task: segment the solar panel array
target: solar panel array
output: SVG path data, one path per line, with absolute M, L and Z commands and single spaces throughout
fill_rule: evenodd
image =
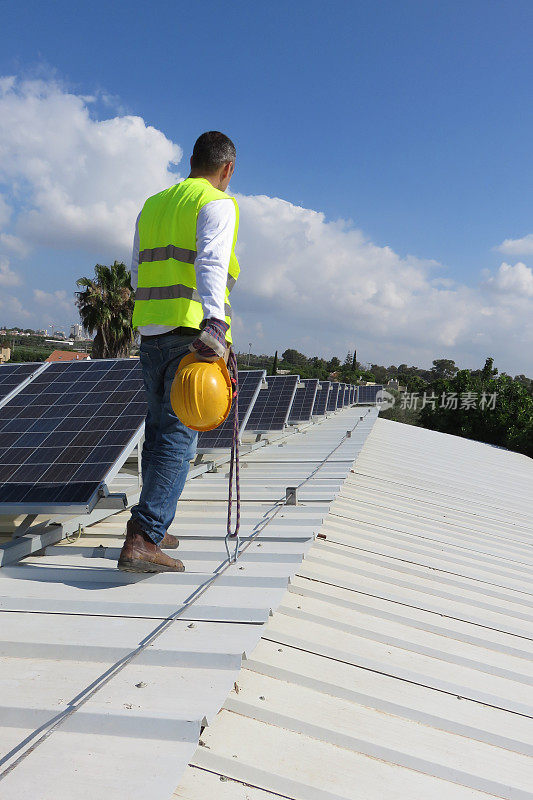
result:
M 358 386 L 358 404 L 375 404 L 377 394 L 383 390 L 383 385 L 370 385 L 366 386 Z
M 337 407 L 337 402 L 340 385 L 339 383 L 332 383 L 328 401 L 327 410 L 330 411 L 335 411 Z
M 18 363 L 10 364 L 0 365 L 0 402 L 25 380 L 35 372 L 43 364 L 39 363 L 32 363 L 28 362 L 17 364 Z
M 290 420 L 296 422 L 305 421 L 309 421 L 312 415 L 318 388 L 319 380 L 315 378 L 302 379 L 303 387 L 297 388 L 290 413 Z
M 239 395 L 238 399 L 239 413 L 239 428 L 241 435 L 245 428 L 252 408 L 260 390 L 261 384 L 266 374 L 264 370 L 251 370 L 249 371 L 239 371 Z M 215 430 L 199 433 L 198 440 L 198 449 L 231 448 L 233 437 L 234 422 L 235 418 L 233 406 L 227 420 Z
M 286 375 L 282 376 L 267 376 L 268 388 L 260 391 L 251 412 L 247 426 L 248 430 L 261 431 L 283 430 L 287 422 L 299 379 L 299 375 Z
M 327 381 L 321 381 L 318 387 L 315 403 L 312 412 L 313 416 L 321 416 L 325 414 L 327 409 L 327 405 L 331 387 L 331 382 Z
M 117 461 L 144 421 L 146 404 L 141 368 L 138 360 L 114 359 L 52 364 L 11 399 L 0 411 L 0 504 L 35 503 L 43 505 L 84 504 L 89 502 L 113 465 Z

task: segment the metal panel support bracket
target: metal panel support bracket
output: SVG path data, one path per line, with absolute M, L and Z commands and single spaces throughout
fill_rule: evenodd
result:
M 124 493 L 109 493 L 100 496 L 95 507 L 97 509 L 113 509 L 122 510 L 126 508 L 128 504 L 127 495 Z
M 15 530 L 12 535 L 12 539 L 15 539 L 25 535 L 28 532 L 38 515 L 32 513 L 26 515 L 22 521 Z
M 297 496 L 297 487 L 286 487 L 286 496 L 285 505 L 298 505 Z

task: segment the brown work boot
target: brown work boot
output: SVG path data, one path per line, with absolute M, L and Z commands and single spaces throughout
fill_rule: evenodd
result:
M 130 519 L 127 524 L 126 539 L 120 554 L 117 565 L 119 570 L 140 573 L 183 572 L 185 568 L 182 562 L 166 555 L 150 538 L 142 529 L 137 519 Z
M 179 544 L 179 540 L 177 536 L 172 535 L 167 532 L 159 545 L 161 549 L 174 549 L 178 548 Z

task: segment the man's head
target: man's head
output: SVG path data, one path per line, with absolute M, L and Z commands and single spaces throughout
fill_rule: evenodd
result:
M 217 131 L 210 131 L 202 134 L 196 141 L 190 161 L 191 169 L 190 177 L 205 177 L 217 188 L 224 191 L 228 186 L 235 167 L 236 149 L 232 141 L 225 135 Z

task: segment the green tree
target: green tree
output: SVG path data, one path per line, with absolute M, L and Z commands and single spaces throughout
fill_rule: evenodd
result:
M 493 367 L 493 359 L 487 359 L 483 369 L 475 372 L 461 370 L 451 379 L 437 379 L 426 387 L 427 395 L 436 396 L 435 409 L 430 402 L 420 412 L 419 423 L 424 427 L 505 447 L 533 457 L 533 399 L 526 386 L 506 375 L 497 376 L 497 371 Z M 441 402 L 447 397 L 457 397 L 457 403 Z M 471 405 L 467 401 L 468 397 L 476 399 Z
M 453 360 L 447 359 L 437 359 L 432 361 L 433 365 L 431 372 L 433 379 L 450 379 L 454 377 L 458 370 L 458 368 Z
M 484 366 L 481 372 L 481 377 L 483 381 L 487 381 L 494 377 L 498 374 L 498 370 L 493 367 L 494 359 L 491 357 L 487 358 Z
M 134 295 L 131 283 L 131 276 L 124 263 L 115 261 L 112 266 L 96 264 L 94 278 L 80 278 L 76 285 L 85 289 L 76 293 L 76 302 L 83 327 L 91 334 L 95 334 L 92 349 L 92 358 L 126 357 L 134 338 L 132 326 Z
M 272 366 L 271 375 L 273 376 L 277 375 L 278 355 L 278 351 L 276 351 L 274 357 L 273 363 Z
M 529 378 L 523 374 L 515 375 L 515 381 L 519 382 L 527 388 L 531 395 L 533 392 L 533 379 Z
M 399 382 L 406 385 L 406 389 L 408 393 L 421 393 L 425 390 L 427 385 L 423 378 L 418 375 L 409 375 L 405 378 L 401 377 Z
M 282 355 L 282 359 L 289 364 L 297 365 L 303 365 L 307 363 L 307 358 L 305 355 L 294 349 L 288 348 Z

